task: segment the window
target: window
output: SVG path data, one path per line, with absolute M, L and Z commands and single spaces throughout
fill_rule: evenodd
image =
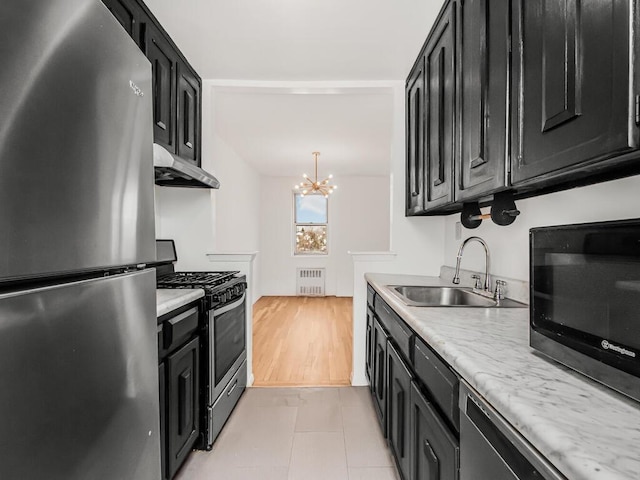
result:
M 321 195 L 304 195 L 294 193 L 294 212 L 295 238 L 294 255 L 327 255 L 327 249 L 328 199 Z

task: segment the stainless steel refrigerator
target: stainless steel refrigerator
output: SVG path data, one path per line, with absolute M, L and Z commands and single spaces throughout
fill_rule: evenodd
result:
M 155 259 L 152 156 L 151 65 L 99 0 L 3 0 L 0 4 L 0 57 L 3 65 L 0 71 L 0 479 L 117 479 L 160 479 L 159 419 L 154 270 L 143 266 Z

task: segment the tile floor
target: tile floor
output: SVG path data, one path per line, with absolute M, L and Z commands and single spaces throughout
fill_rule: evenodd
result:
M 369 391 L 366 387 L 334 387 L 330 388 L 248 388 L 245 392 L 210 452 L 194 451 L 176 476 L 176 480 L 373 480 L 398 480 L 398 476 L 389 450 L 379 428 Z

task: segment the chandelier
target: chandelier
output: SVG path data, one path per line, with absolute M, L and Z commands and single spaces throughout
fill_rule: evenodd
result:
M 301 190 L 301 196 L 304 196 L 308 194 L 320 194 L 327 198 L 337 187 L 337 185 L 329 185 L 330 180 L 334 177 L 330 175 L 325 179 L 318 182 L 318 157 L 321 152 L 311 152 L 314 156 L 315 168 L 315 176 L 313 180 L 305 174 L 302 177 L 306 180 L 294 186 L 295 190 Z

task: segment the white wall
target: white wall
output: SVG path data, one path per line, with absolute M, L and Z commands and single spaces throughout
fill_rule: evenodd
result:
M 533 227 L 634 218 L 640 217 L 640 176 L 627 178 L 532 198 L 516 202 L 517 207 L 521 212 L 514 223 L 508 226 L 498 226 L 489 220 L 484 220 L 477 229 L 462 229 L 461 240 L 455 240 L 455 225 L 460 215 L 447 216 L 445 222 L 445 265 L 455 266 L 457 251 L 462 240 L 473 235 L 482 237 L 487 243 L 490 249 L 492 262 L 491 273 L 522 280 L 528 281 L 529 273 L 528 267 L 529 255 L 528 230 Z M 484 254 L 480 245 L 470 243 L 463 254 L 462 268 L 471 270 L 484 271 Z
M 213 153 L 216 160 L 215 174 L 222 186 L 213 193 L 215 217 L 214 228 L 214 252 L 247 252 L 259 250 L 260 202 L 260 192 L 261 186 L 260 175 L 240 157 L 221 139 L 213 134 L 214 140 L 212 145 Z
M 392 215 L 391 226 L 391 250 L 396 253 L 397 259 L 393 268 L 408 274 L 438 275 L 439 269 L 443 261 L 444 223 L 443 217 L 405 217 L 405 172 L 406 168 L 405 137 L 405 91 L 404 84 L 399 84 L 394 90 L 394 111 L 391 162 L 392 191 L 391 202 Z M 393 264 L 384 263 L 379 265 L 388 268 Z
M 213 240 L 213 232 L 212 228 L 213 210 L 211 200 L 211 191 L 208 189 L 172 187 L 163 187 L 155 186 L 156 217 L 156 239 L 175 239 L 178 260 L 176 270 L 206 270 L 211 267 L 205 254 L 210 253 Z
M 301 180 L 297 177 L 263 177 L 260 206 L 261 236 L 259 261 L 261 291 L 263 295 L 295 295 L 295 275 L 297 267 L 326 267 L 326 295 L 351 296 L 353 287 L 353 265 L 347 251 L 354 250 L 387 250 L 389 246 L 389 177 L 342 177 L 334 179 L 339 189 L 329 198 L 328 256 L 293 256 L 293 186 Z

